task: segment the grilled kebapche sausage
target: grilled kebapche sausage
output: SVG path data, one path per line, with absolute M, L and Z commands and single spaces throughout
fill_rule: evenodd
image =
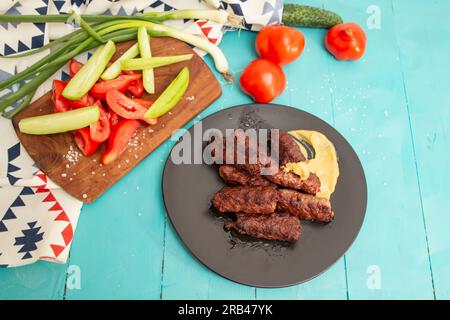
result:
M 302 162 L 306 160 L 304 155 L 303 155 L 299 146 L 295 141 L 295 139 L 288 133 L 282 130 L 279 130 L 279 157 L 280 165 L 283 166 L 287 164 L 287 163 L 291 163 Z
M 233 165 L 221 165 L 219 168 L 219 174 L 224 181 L 228 184 L 232 185 L 251 186 L 266 186 L 273 185 L 269 181 L 262 176 L 258 175 L 254 175 Z
M 304 180 L 299 176 L 295 174 L 296 173 L 279 171 L 276 174 L 264 176 L 266 179 L 274 183 L 283 187 L 302 191 L 309 194 L 315 194 L 320 191 L 321 184 L 319 179 L 314 173 L 310 173 L 307 179 Z
M 246 187 L 241 186 L 237 187 L 224 187 L 215 194 L 212 200 L 213 205 L 218 211 L 223 213 L 228 212 L 234 213 L 235 212 L 262 214 L 269 214 L 274 212 L 277 206 L 278 198 L 278 190 L 274 187 L 269 186 L 257 187 Z
M 263 168 L 268 168 L 272 164 L 274 160 L 268 156 L 259 155 L 257 150 L 253 147 L 258 145 L 252 136 L 246 135 L 244 130 L 235 130 L 232 137 L 234 140 L 234 149 L 229 151 L 233 156 L 233 166 L 240 171 L 254 177 L 260 175 Z M 277 185 L 302 191 L 311 194 L 316 194 L 320 189 L 320 180 L 316 175 L 311 173 L 307 179 L 302 180 L 301 177 L 291 172 L 284 172 L 276 166 L 276 172 L 271 175 L 263 175 L 262 177 Z M 279 140 L 280 160 L 284 164 L 290 162 L 300 162 L 305 160 L 300 148 L 292 137 L 286 132 L 280 130 Z M 223 141 L 211 142 L 217 145 L 213 150 L 220 151 L 216 159 L 222 163 L 226 163 L 226 140 L 224 137 Z M 251 155 L 258 155 L 258 163 L 249 163 Z M 245 145 L 238 148 L 239 143 L 245 140 Z M 246 183 L 242 183 L 238 181 L 232 184 L 249 185 Z M 245 163 L 237 163 L 241 157 Z M 243 154 L 238 155 L 238 150 L 243 150 Z
M 212 156 L 216 159 L 216 163 L 223 164 L 233 165 L 240 170 L 242 170 L 252 175 L 260 175 L 261 171 L 264 167 L 270 167 L 274 160 L 267 155 L 259 154 L 258 149 L 258 141 L 251 135 L 246 134 L 244 130 L 240 129 L 236 129 L 230 137 L 217 141 L 212 141 L 209 143 L 213 146 L 212 151 Z M 233 144 L 230 146 L 226 143 L 233 140 Z M 227 152 L 229 157 L 233 157 L 227 159 Z M 217 150 L 219 154 L 215 154 Z
M 277 208 L 281 211 L 295 215 L 301 219 L 306 220 L 326 222 L 332 221 L 334 217 L 334 213 L 331 207 L 331 204 L 329 200 L 298 192 L 298 191 L 286 189 L 280 189 L 279 192 L 278 204 Z
M 237 220 L 234 222 L 230 222 L 225 225 L 226 230 L 234 229 L 239 233 L 262 239 L 285 241 L 293 242 L 299 240 L 301 233 L 301 229 L 300 220 L 296 216 L 285 213 L 275 213 L 268 215 L 252 215 L 240 213 L 236 213 Z

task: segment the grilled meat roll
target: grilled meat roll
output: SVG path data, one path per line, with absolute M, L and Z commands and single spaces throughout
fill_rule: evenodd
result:
M 331 204 L 329 200 L 298 192 L 294 190 L 284 189 L 280 189 L 277 208 L 281 211 L 290 213 L 297 216 L 301 219 L 308 220 L 326 222 L 332 221 L 334 217 L 334 213 L 331 207 Z
M 284 166 L 288 163 L 302 162 L 306 160 L 304 155 L 303 155 L 299 146 L 295 141 L 295 139 L 288 133 L 282 130 L 279 130 L 279 156 L 280 166 Z
M 269 214 L 274 212 L 277 206 L 278 198 L 278 190 L 274 187 L 267 186 L 265 187 L 224 187 L 215 194 L 212 200 L 213 205 L 218 211 L 223 213 L 228 212 L 239 212 L 253 214 L 251 213 L 260 214 Z
M 236 129 L 230 138 L 233 142 L 232 146 L 227 144 L 227 138 L 223 138 L 222 140 L 210 142 L 212 149 L 212 156 L 216 159 L 216 163 L 223 164 L 234 165 L 237 169 L 243 170 L 252 175 L 260 175 L 262 168 L 271 166 L 275 162 L 269 155 L 259 154 L 258 147 L 258 143 L 257 139 L 247 134 L 243 129 Z
M 272 184 L 262 176 L 258 175 L 254 175 L 233 165 L 221 165 L 219 168 L 219 174 L 224 181 L 228 184 L 232 185 L 251 186 L 268 186 Z
M 237 220 L 234 222 L 230 222 L 225 225 L 226 230 L 233 229 L 242 234 L 248 235 L 256 238 L 260 238 L 270 240 L 288 241 L 291 242 L 297 241 L 300 237 L 301 233 L 301 229 L 300 220 L 295 216 L 285 213 L 275 213 L 268 215 L 253 215 L 238 213 L 236 214 Z
M 316 175 L 311 173 L 306 180 L 302 180 L 301 177 L 291 172 L 278 171 L 276 174 L 264 176 L 266 179 L 278 185 L 288 188 L 302 191 L 309 194 L 315 194 L 320 191 L 321 184 L 319 179 Z

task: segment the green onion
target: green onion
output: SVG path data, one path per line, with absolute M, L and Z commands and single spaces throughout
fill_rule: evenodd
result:
M 64 97 L 70 100 L 79 100 L 93 87 L 100 77 L 116 50 L 115 45 L 112 41 L 108 41 L 107 44 L 97 49 L 95 53 L 70 81 L 65 88 L 62 93 Z
M 231 78 L 228 69 L 228 62 L 220 49 L 208 41 L 198 36 L 186 33 L 167 26 L 153 23 L 148 21 L 161 21 L 178 18 L 209 18 L 218 20 L 223 19 L 224 13 L 217 13 L 218 10 L 201 10 L 196 12 L 185 10 L 179 10 L 162 13 L 149 13 L 128 17 L 100 16 L 82 16 L 85 21 L 99 23 L 91 26 L 94 31 L 105 41 L 121 42 L 136 39 L 138 28 L 144 26 L 147 30 L 148 34 L 154 37 L 162 37 L 167 36 L 175 38 L 197 47 L 209 53 L 214 60 L 217 70 L 223 74 L 226 79 Z M 96 48 L 101 45 L 100 41 L 96 40 L 84 30 L 78 30 L 57 40 L 56 44 L 46 45 L 47 49 L 54 46 L 60 45 L 45 57 L 32 65 L 25 70 L 9 78 L 0 84 L 0 91 L 28 79 L 31 79 L 18 90 L 0 100 L 0 113 L 3 114 L 6 108 L 34 92 L 41 84 L 72 58 L 78 54 Z M 64 14 L 62 18 L 55 16 L 8 16 L 0 15 L 0 22 L 65 22 L 69 16 Z M 19 55 L 25 56 L 45 50 L 41 48 L 34 51 L 27 52 Z M 143 60 L 145 68 L 154 68 L 152 64 L 146 65 Z M 218 15 L 213 17 L 213 13 Z
M 167 56 L 147 58 L 141 58 L 124 60 L 121 62 L 121 66 L 122 70 L 145 70 L 151 68 L 155 68 L 164 66 L 192 59 L 193 54 L 185 54 L 183 55 Z
M 34 96 L 36 91 L 33 92 L 24 98 L 20 105 L 10 112 L 6 114 L 6 117 L 11 119 L 26 107 L 29 105 Z
M 159 117 L 165 114 L 175 107 L 178 102 L 179 102 L 186 91 L 188 87 L 189 83 L 189 69 L 185 66 L 178 75 L 156 100 L 144 115 L 144 119 L 151 119 Z
M 66 63 L 57 65 L 50 68 L 46 68 L 36 74 L 35 77 L 24 85 L 20 87 L 20 89 L 12 94 L 0 99 L 0 113 L 3 113 L 5 109 L 9 106 L 14 104 L 21 99 L 29 94 L 33 92 L 44 82 L 61 68 Z M 113 32 L 109 33 L 105 38 L 114 42 L 121 42 L 136 39 L 136 30 L 120 30 Z M 88 51 L 97 47 L 101 44 L 95 41 L 85 48 L 83 52 Z M 74 49 L 73 45 L 70 49 Z
M 32 80 L 28 82 L 24 85 L 20 87 L 20 89 L 0 99 L 0 113 L 3 113 L 6 108 L 15 104 L 19 100 L 35 91 L 40 85 L 44 82 L 59 69 L 64 66 L 62 63 L 61 65 L 51 68 L 45 70 L 41 72 Z
M 82 19 L 90 23 L 94 22 L 99 23 L 110 21 L 127 20 L 141 20 L 158 23 L 169 20 L 182 19 L 188 19 L 209 20 L 223 24 L 229 22 L 233 15 L 230 15 L 226 10 L 172 10 L 174 11 L 160 12 L 151 12 L 129 16 L 96 15 L 81 15 Z M 70 18 L 71 14 L 59 14 L 55 15 L 0 15 L 0 23 L 65 23 Z
M 233 79 L 229 71 L 229 67 L 228 62 L 225 56 L 218 46 L 216 46 L 210 42 L 196 35 L 186 33 L 170 27 L 165 25 L 161 25 L 155 24 L 148 22 L 144 22 L 150 35 L 158 37 L 159 36 L 168 36 L 185 42 L 197 47 L 202 50 L 208 52 L 212 57 L 214 61 L 216 69 L 227 79 Z
M 121 67 L 121 61 L 134 58 L 139 55 L 139 47 L 137 43 L 131 47 L 123 54 L 112 64 L 108 67 L 102 75 L 101 78 L 104 80 L 111 80 L 117 78 L 120 74 L 122 70 Z
M 147 33 L 145 26 L 138 27 L 138 42 L 140 54 L 141 58 L 152 58 L 150 43 L 150 39 Z M 148 94 L 155 94 L 155 88 L 154 75 L 153 68 L 147 68 L 142 70 L 142 79 L 144 88 Z
M 99 42 L 103 43 L 107 43 L 80 15 L 78 15 L 75 11 L 71 10 L 69 11 L 70 17 L 68 20 L 72 19 L 76 20 L 74 21 L 93 38 Z
M 21 120 L 18 125 L 21 132 L 27 134 L 39 135 L 56 134 L 81 129 L 97 122 L 100 116 L 100 110 L 98 106 L 87 107 L 65 112 L 55 113 L 46 115 L 27 118 Z

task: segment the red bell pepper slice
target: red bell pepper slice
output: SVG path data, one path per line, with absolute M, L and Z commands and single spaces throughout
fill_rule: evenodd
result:
M 102 105 L 100 101 L 97 101 L 95 104 L 99 107 L 100 111 L 100 117 L 98 121 L 90 126 L 90 136 L 93 141 L 100 144 L 101 143 L 105 142 L 109 137 L 111 133 L 111 126 L 109 117 L 108 113 L 104 110 Z
M 69 68 L 70 76 L 73 77 L 83 66 L 83 64 L 72 58 L 69 64 Z
M 145 91 L 142 78 L 136 80 L 131 83 L 127 90 L 133 97 L 137 98 L 141 98 L 143 95 Z M 132 75 L 139 74 L 137 71 L 131 70 L 125 70 L 121 72 L 126 75 Z
M 80 100 L 69 100 L 67 99 L 69 106 L 73 109 L 83 108 L 95 104 L 95 99 L 91 96 L 89 94 L 85 94 Z
M 58 80 L 54 80 L 53 82 L 52 99 L 55 113 L 70 111 L 70 106 L 68 100 L 62 96 L 62 92 L 66 86 L 67 85 L 65 82 Z
M 96 83 L 90 91 L 90 94 L 95 98 L 101 100 L 105 100 L 107 92 L 114 89 L 120 92 L 125 92 L 132 82 L 136 80 L 141 78 L 141 74 L 136 74 L 132 75 L 122 75 L 117 78 L 112 80 L 103 81 Z
M 136 131 L 140 126 L 140 122 L 137 120 L 130 120 L 124 119 L 119 122 L 114 128 L 109 139 L 107 151 L 102 155 L 102 163 L 105 165 L 111 164 L 113 162 L 122 154 L 126 151 L 129 141 L 133 136 Z
M 90 129 L 86 127 L 78 130 L 74 132 L 74 138 L 77 145 L 81 152 L 87 157 L 95 153 L 98 148 L 98 143 L 97 143 L 91 139 L 90 134 Z
M 143 96 L 145 89 L 144 90 L 143 80 L 141 79 L 137 79 L 131 83 L 127 90 L 132 96 L 136 98 L 140 98 Z
M 128 119 L 142 119 L 144 114 L 148 109 L 135 100 L 127 97 L 126 95 L 122 93 L 117 90 L 109 90 L 106 95 L 106 100 L 109 107 L 112 110 L 118 115 L 123 118 Z

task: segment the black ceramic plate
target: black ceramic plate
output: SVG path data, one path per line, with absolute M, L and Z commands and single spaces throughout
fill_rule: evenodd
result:
M 317 276 L 328 268 L 344 254 L 357 236 L 363 222 L 367 200 L 367 190 L 364 172 L 358 157 L 347 141 L 333 128 L 322 120 L 301 110 L 279 105 L 261 105 L 253 104 L 229 108 L 211 115 L 187 130 L 193 135 L 195 127 L 202 126 L 203 132 L 211 127 L 222 130 L 240 128 L 278 128 L 286 131 L 296 129 L 314 130 L 324 133 L 334 144 L 339 158 L 340 174 L 336 188 L 331 200 L 335 215 L 335 220 L 328 224 L 302 222 L 303 232 L 300 240 L 294 244 L 255 240 L 224 231 L 224 220 L 210 208 L 210 202 L 215 192 L 225 185 L 218 175 L 217 167 L 204 164 L 187 164 L 175 165 L 169 155 L 163 174 L 163 196 L 168 215 L 178 235 L 192 254 L 213 271 L 224 277 L 243 284 L 260 287 L 281 287 L 297 284 Z

